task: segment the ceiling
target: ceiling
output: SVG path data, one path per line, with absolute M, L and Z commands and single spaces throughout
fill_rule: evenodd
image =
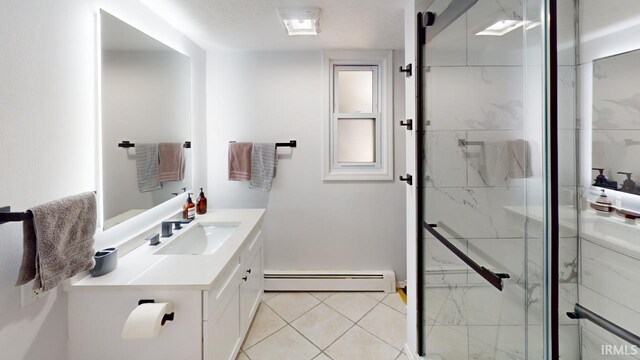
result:
M 201 46 L 208 50 L 307 50 L 330 49 L 402 49 L 404 45 L 404 1 L 399 0 L 162 0 L 142 0 L 146 5 Z M 320 32 L 317 36 L 288 37 L 276 10 L 280 7 L 321 7 Z

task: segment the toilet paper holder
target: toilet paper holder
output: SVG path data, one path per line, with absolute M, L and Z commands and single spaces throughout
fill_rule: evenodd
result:
M 167 321 L 174 321 L 175 313 L 173 312 L 165 314 L 164 315 L 161 321 L 161 325 L 164 326 Z M 155 300 L 153 299 L 142 299 L 138 301 L 138 305 L 141 305 L 147 303 L 155 303 Z

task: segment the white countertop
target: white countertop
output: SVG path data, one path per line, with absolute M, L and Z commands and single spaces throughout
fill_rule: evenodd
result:
M 580 238 L 632 257 L 640 259 L 640 220 L 635 224 L 627 224 L 624 219 L 614 214 L 610 216 L 603 216 L 599 215 L 592 209 L 580 210 L 580 223 L 579 234 Z M 513 214 L 541 222 L 543 218 L 542 211 L 542 207 L 504 206 L 505 210 Z M 576 217 L 576 209 L 571 207 L 560 207 L 560 226 L 566 230 L 570 230 L 575 232 L 577 224 Z
M 197 215 L 195 220 L 178 231 L 174 230 L 174 235 L 169 238 L 161 238 L 162 243 L 157 246 L 149 246 L 143 238 L 138 237 L 130 240 L 141 243 L 136 248 L 118 259 L 118 267 L 110 273 L 100 277 L 87 276 L 73 283 L 67 289 L 71 291 L 94 288 L 135 287 L 158 287 L 164 290 L 177 289 L 204 290 L 209 289 L 225 266 L 239 250 L 247 238 L 254 236 L 258 233 L 265 211 L 264 209 L 209 209 L 206 215 Z M 194 226 L 209 223 L 240 223 L 238 228 L 213 254 L 207 255 L 155 255 L 155 253 Z M 159 224 L 156 232 L 160 232 Z

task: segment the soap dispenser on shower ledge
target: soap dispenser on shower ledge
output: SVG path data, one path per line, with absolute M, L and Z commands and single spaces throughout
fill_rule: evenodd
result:
M 596 170 L 599 171 L 599 175 L 597 175 L 594 181 L 593 186 L 601 187 L 610 189 L 617 190 L 617 183 L 618 182 L 609 180 L 604 174 L 604 168 L 592 168 L 592 170 Z
M 595 203 L 591 203 L 591 207 L 596 211 L 598 215 L 609 216 L 615 210 L 607 196 L 603 188 L 600 195 Z
M 633 194 L 637 194 L 638 192 L 638 188 L 637 190 L 636 184 L 631 178 L 632 173 L 626 172 L 617 172 L 619 173 L 617 174 L 626 175 L 626 177 L 620 190 L 621 191 Z

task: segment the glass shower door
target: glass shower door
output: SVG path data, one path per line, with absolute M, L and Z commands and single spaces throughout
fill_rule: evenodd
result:
M 545 174 L 544 39 L 541 21 L 543 0 L 435 0 L 417 19 L 425 29 L 418 29 L 418 104 L 422 104 L 417 113 L 423 136 L 418 142 L 423 158 L 418 168 L 422 198 L 418 213 L 423 218 L 419 282 L 418 300 L 421 304 L 419 334 L 421 356 L 438 359 L 545 359 L 547 350 L 547 315 L 549 286 L 546 280 L 545 210 Z

